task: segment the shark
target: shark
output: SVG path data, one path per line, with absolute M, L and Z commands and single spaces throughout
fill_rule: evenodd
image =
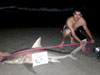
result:
M 75 54 L 81 50 L 83 46 L 87 45 L 85 44 L 81 44 L 83 45 L 79 45 L 79 46 L 69 53 L 63 53 L 55 51 L 53 51 L 48 49 L 44 49 L 40 50 L 42 49 L 37 50 L 33 50 L 27 51 L 12 55 L 8 57 L 4 60 L 1 62 L 4 64 L 26 64 L 24 63 L 28 64 L 32 64 L 32 54 L 39 53 L 40 52 L 47 51 L 48 57 L 48 62 L 54 62 L 52 63 L 59 62 L 60 62 L 60 59 L 64 59 L 68 57 L 74 60 L 78 60 L 77 59 L 75 56 Z M 41 38 L 40 36 L 32 46 L 31 49 L 39 48 L 43 48 L 43 46 L 41 44 Z M 85 39 L 81 41 L 85 42 L 88 40 Z

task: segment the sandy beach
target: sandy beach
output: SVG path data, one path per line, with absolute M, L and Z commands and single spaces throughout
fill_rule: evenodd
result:
M 32 65 L 28 65 L 27 69 L 24 65 L 12 65 L 4 64 L 0 63 L 0 75 L 32 75 L 100 75 L 100 61 L 97 61 L 97 57 L 93 50 L 96 45 L 100 46 L 100 41 L 99 36 L 95 33 L 93 33 L 93 36 L 96 42 L 95 44 L 88 44 L 89 49 L 90 48 L 89 52 L 87 49 L 85 52 L 83 52 L 80 50 L 75 56 L 79 59 L 77 60 L 73 60 L 69 58 L 61 59 L 60 61 L 62 62 L 58 63 L 51 63 L 34 67 L 34 70 L 30 70 L 30 69 Z M 11 53 L 22 49 L 29 48 L 31 47 L 38 37 L 41 37 L 42 39 L 42 43 L 41 43 L 43 47 L 54 46 L 59 44 L 61 40 L 62 36 L 60 29 L 61 28 L 51 28 L 47 27 L 49 28 L 4 28 L 0 29 L 0 51 L 5 51 Z M 76 46 L 71 46 L 67 47 L 64 47 L 67 53 L 68 52 L 72 51 Z M 67 40 L 66 38 L 65 44 L 70 44 L 70 41 L 69 36 Z M 53 48 L 53 50 L 61 51 L 61 48 Z M 36 73 L 34 71 L 35 69 Z

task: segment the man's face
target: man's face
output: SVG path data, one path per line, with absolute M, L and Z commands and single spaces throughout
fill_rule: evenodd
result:
M 80 19 L 82 15 L 80 11 L 75 11 L 74 15 L 73 13 L 75 20 L 79 20 Z

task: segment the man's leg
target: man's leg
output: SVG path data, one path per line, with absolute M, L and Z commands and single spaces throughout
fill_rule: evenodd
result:
M 74 39 L 71 35 L 70 37 L 71 43 L 75 43 L 74 40 Z
M 60 44 L 61 45 L 63 45 L 66 38 L 70 33 L 70 31 L 71 30 L 67 29 L 63 31 L 63 35 L 62 40 Z

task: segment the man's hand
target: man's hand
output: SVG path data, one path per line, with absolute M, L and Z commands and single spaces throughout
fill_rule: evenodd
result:
M 95 43 L 95 40 L 93 39 L 91 39 L 91 43 Z

